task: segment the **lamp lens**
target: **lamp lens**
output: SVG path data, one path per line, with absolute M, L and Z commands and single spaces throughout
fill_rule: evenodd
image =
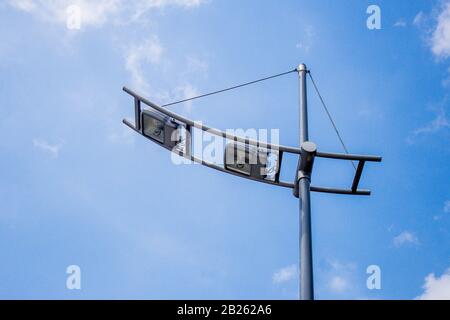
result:
M 164 143 L 164 123 L 161 121 L 150 116 L 144 113 L 143 118 L 143 131 L 144 135 L 156 140 L 161 143 Z
M 225 165 L 227 169 L 246 175 L 251 175 L 251 165 L 249 161 L 249 156 L 248 152 L 245 147 L 246 146 L 240 145 L 236 145 L 231 143 L 226 146 L 226 159 Z

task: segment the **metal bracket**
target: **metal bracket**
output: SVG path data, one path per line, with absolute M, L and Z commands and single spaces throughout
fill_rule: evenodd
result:
M 301 152 L 297 167 L 296 176 L 293 193 L 295 197 L 299 198 L 299 193 L 298 184 L 301 179 L 307 179 L 311 182 L 311 175 L 313 167 L 314 160 L 317 150 L 317 146 L 312 142 L 307 141 L 302 144 L 300 148 Z
M 355 195 L 369 195 L 371 194 L 370 190 L 358 189 L 359 184 L 364 166 L 366 162 L 381 162 L 383 157 L 375 156 L 371 156 L 347 154 L 318 152 L 317 152 L 316 156 L 320 158 L 324 158 L 331 159 L 353 161 L 358 161 L 358 165 L 353 179 L 351 189 L 342 189 L 323 187 L 311 187 L 311 191 L 330 193 L 344 194 Z
M 233 135 L 229 133 L 197 123 L 151 102 L 142 96 L 125 87 L 122 89 L 134 98 L 135 106 L 135 124 L 124 118 L 123 123 L 138 133 L 142 135 L 141 125 L 142 103 L 150 108 L 168 116 L 180 123 L 185 125 L 187 132 L 186 142 L 187 144 L 184 156 L 188 159 L 219 171 L 256 181 L 281 187 L 289 188 L 293 189 L 294 196 L 298 197 L 298 192 L 297 187 L 299 179 L 311 179 L 311 173 L 315 157 L 342 160 L 358 161 L 358 166 L 354 176 L 351 188 L 345 189 L 315 186 L 311 186 L 310 190 L 314 192 L 354 195 L 370 195 L 370 191 L 365 189 L 358 189 L 359 184 L 363 169 L 366 162 L 380 162 L 382 158 L 377 156 L 370 156 L 349 154 L 329 153 L 316 151 L 316 147 L 314 143 L 310 142 L 306 142 L 299 148 L 280 145 L 276 145 Z M 255 179 L 250 177 L 234 173 L 218 165 L 204 161 L 193 156 L 191 148 L 192 130 L 193 127 L 230 140 L 240 142 L 246 144 L 273 150 L 277 150 L 279 154 L 279 170 L 274 180 Z M 283 155 L 285 153 L 295 154 L 299 156 L 299 159 L 294 183 L 279 180 Z

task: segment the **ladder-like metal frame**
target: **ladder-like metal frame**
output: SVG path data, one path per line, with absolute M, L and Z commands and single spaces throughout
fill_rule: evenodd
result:
M 175 113 L 152 102 L 128 88 L 124 86 L 123 90 L 134 98 L 135 120 L 133 125 L 128 119 L 123 119 L 123 123 L 138 133 L 143 135 L 141 123 L 142 111 L 142 104 L 177 121 L 185 127 L 189 137 L 186 142 L 185 153 L 181 155 L 195 162 L 225 173 L 256 181 L 287 188 L 295 189 L 295 182 L 280 181 L 280 176 L 283 154 L 287 153 L 294 154 L 300 157 L 302 152 L 300 148 L 272 144 L 237 136 L 231 134 L 193 121 Z M 278 151 L 278 172 L 274 180 L 258 179 L 227 170 L 223 167 L 216 164 L 205 161 L 192 155 L 191 144 L 192 146 L 192 128 L 197 128 L 203 131 L 234 141 L 254 146 Z M 358 165 L 350 188 L 337 188 L 331 187 L 311 186 L 310 190 L 314 192 L 354 195 L 370 195 L 372 191 L 365 189 L 359 189 L 359 184 L 364 167 L 366 162 L 381 162 L 382 158 L 377 156 L 350 154 L 323 152 L 317 151 L 314 157 L 339 160 L 358 161 Z

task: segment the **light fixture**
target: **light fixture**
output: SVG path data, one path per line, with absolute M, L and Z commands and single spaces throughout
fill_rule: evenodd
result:
M 142 110 L 142 134 L 147 137 L 158 143 L 171 150 L 177 146 L 181 141 L 181 137 L 180 132 L 182 125 L 175 122 L 169 117 L 149 110 Z
M 232 171 L 244 175 L 259 179 L 266 179 L 273 180 L 278 170 L 278 161 L 273 159 L 274 154 L 277 158 L 277 153 L 274 153 L 267 149 L 240 143 L 228 143 L 226 146 L 224 156 L 224 165 L 226 170 Z

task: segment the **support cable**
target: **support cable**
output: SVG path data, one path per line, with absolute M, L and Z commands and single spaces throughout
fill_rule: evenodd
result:
M 338 129 L 334 120 L 330 113 L 328 108 L 325 103 L 323 98 L 312 76 L 310 70 L 308 73 L 316 92 L 327 115 L 330 121 L 339 140 L 346 154 L 349 154 L 348 150 Z M 353 161 L 351 161 L 353 167 L 356 171 L 356 167 Z
M 230 87 L 223 89 L 200 95 L 173 102 L 166 104 L 165 104 L 160 107 L 165 107 L 185 102 L 204 97 L 224 92 L 236 89 L 242 87 L 246 86 L 278 77 L 279 77 L 295 72 L 297 72 L 297 68 L 289 71 L 277 74 L 263 78 Z

